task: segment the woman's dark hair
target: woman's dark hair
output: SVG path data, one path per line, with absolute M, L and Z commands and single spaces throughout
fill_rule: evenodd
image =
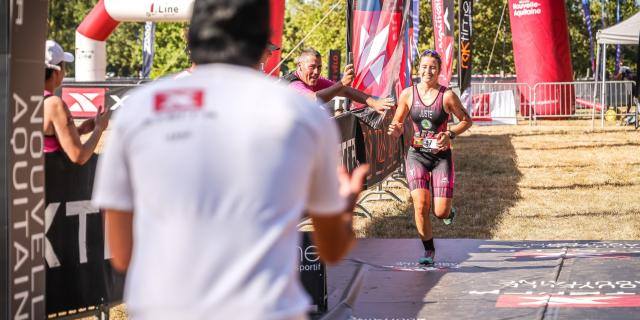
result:
M 45 68 L 45 81 L 51 78 L 52 76 L 54 71 L 58 71 L 52 68 Z M 63 65 L 63 63 L 65 62 L 62 62 L 57 65 L 61 68 L 65 67 Z
M 442 64 L 441 58 L 437 51 L 435 50 L 428 49 L 428 50 L 423 51 L 421 55 L 420 56 L 420 60 L 423 58 L 427 57 L 431 57 L 435 59 L 436 60 L 438 65 L 438 69 L 441 70 L 441 62 Z
M 191 60 L 197 64 L 218 63 L 225 63 L 248 66 L 255 66 L 259 61 L 266 47 L 270 34 L 270 14 L 269 1 L 261 0 L 195 0 L 188 35 L 188 40 Z

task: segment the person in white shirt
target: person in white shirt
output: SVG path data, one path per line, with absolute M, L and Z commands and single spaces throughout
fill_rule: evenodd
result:
M 189 35 L 192 59 L 198 66 L 191 76 L 179 79 L 165 78 L 135 90 L 113 118 L 111 131 L 99 161 L 94 188 L 93 204 L 105 210 L 105 228 L 114 268 L 126 272 L 125 301 L 131 319 L 304 319 L 311 302 L 298 280 L 297 258 L 300 235 L 296 227 L 304 212 L 313 219 L 315 244 L 326 263 L 335 263 L 347 253 L 355 241 L 352 226 L 352 211 L 368 170 L 366 166 L 358 167 L 351 176 L 338 167 L 339 138 L 336 126 L 318 105 L 266 77 L 256 69 L 269 37 L 269 1 L 195 0 Z

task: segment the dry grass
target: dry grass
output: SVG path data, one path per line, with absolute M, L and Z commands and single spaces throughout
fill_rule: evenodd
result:
M 530 128 L 527 124 L 516 126 L 474 127 L 457 140 L 454 152 L 456 171 L 456 185 L 454 204 L 460 214 L 451 228 L 432 218 L 436 238 L 468 238 L 514 240 L 549 240 L 572 239 L 601 240 L 640 239 L 640 132 L 628 127 L 609 126 L 604 130 L 590 130 L 590 121 L 539 121 L 539 126 Z M 373 212 L 374 219 L 355 218 L 358 237 L 377 238 L 411 238 L 417 236 L 413 220 L 413 210 L 407 189 L 396 184 L 388 189 L 407 201 L 401 203 L 390 201 L 369 202 L 364 206 Z

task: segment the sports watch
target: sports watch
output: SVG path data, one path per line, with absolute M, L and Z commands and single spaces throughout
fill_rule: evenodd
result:
M 453 131 L 449 130 L 447 130 L 447 135 L 449 136 L 450 140 L 454 140 L 456 136 L 456 135 Z

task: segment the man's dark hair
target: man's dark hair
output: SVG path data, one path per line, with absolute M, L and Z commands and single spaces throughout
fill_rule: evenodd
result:
M 270 14 L 269 1 L 261 0 L 196 0 L 193 7 L 193 11 L 188 34 L 188 39 L 191 59 L 195 64 L 224 63 L 248 66 L 255 66 L 259 61 L 266 47 L 270 34 Z

